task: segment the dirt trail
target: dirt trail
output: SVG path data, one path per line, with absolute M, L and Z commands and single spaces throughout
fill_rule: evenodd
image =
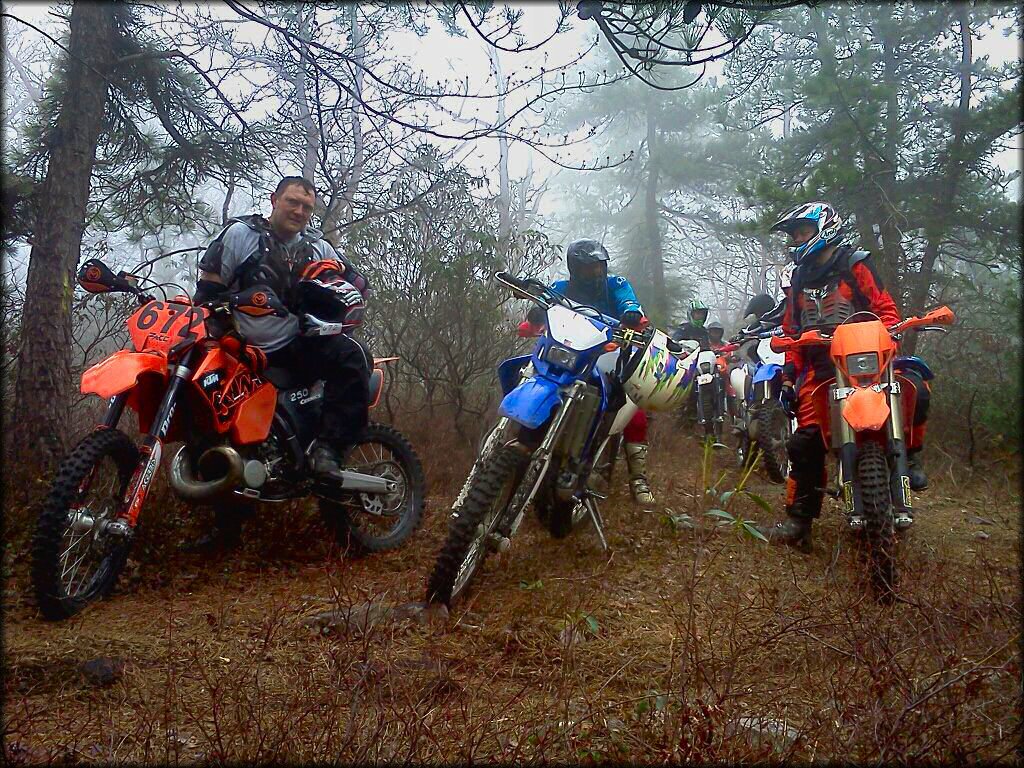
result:
M 5 739 L 8 759 L 33 763 L 53 758 L 110 763 L 281 760 L 399 761 L 780 760 L 1011 760 L 1019 731 L 1020 501 L 1005 488 L 963 489 L 937 476 L 912 534 L 901 547 L 903 601 L 888 608 L 872 601 L 835 507 L 816 525 L 815 553 L 805 557 L 718 529 L 702 512 L 698 449 L 693 442 L 665 436 L 654 444 L 651 472 L 660 507 L 652 513 L 631 506 L 622 472 L 604 507 L 610 550 L 602 553 L 592 529 L 583 528 L 566 541 L 553 541 L 528 522 L 502 562 L 489 562 L 474 593 L 443 624 L 401 620 L 319 634 L 302 620 L 319 611 L 374 602 L 396 604 L 422 600 L 425 581 L 443 537 L 449 496 L 431 498 L 423 528 L 405 551 L 348 561 L 315 547 L 300 556 L 263 560 L 251 548 L 233 560 L 180 564 L 159 587 L 130 584 L 73 620 L 58 625 L 40 622 L 24 595 L 24 575 L 17 568 L 4 595 Z M 80 664 L 100 656 L 125 660 L 124 670 L 110 685 L 99 686 L 81 673 Z M 782 490 L 755 478 L 751 487 L 778 507 Z M 665 510 L 693 515 L 697 529 L 670 526 Z M 729 469 L 721 490 L 737 481 L 726 454 L 715 456 L 716 474 Z M 764 521 L 766 513 L 746 501 L 734 510 Z

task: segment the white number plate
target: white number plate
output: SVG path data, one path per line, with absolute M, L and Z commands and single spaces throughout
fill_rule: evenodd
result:
M 711 383 L 713 379 L 713 374 L 707 373 L 709 374 L 702 374 L 698 375 L 697 380 L 698 384 L 703 385 Z

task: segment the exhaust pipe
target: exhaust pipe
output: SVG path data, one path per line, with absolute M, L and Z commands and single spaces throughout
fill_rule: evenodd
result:
M 198 479 L 193 473 L 186 447 L 182 446 L 173 457 L 168 476 L 171 487 L 181 497 L 191 501 L 203 501 L 227 494 L 236 489 L 242 481 L 244 470 L 243 460 L 236 450 L 228 446 L 217 446 L 204 452 L 199 460 L 199 464 L 212 463 L 227 466 L 219 478 L 207 481 Z

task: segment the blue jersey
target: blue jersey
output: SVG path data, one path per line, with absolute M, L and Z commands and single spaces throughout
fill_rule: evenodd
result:
M 560 293 L 575 301 L 593 306 L 605 315 L 618 319 L 627 311 L 635 311 L 643 314 L 642 308 L 636 297 L 632 287 L 625 278 L 615 275 L 608 275 L 603 296 L 585 296 L 578 291 L 575 286 L 570 286 L 570 280 L 558 280 L 551 285 L 551 289 Z

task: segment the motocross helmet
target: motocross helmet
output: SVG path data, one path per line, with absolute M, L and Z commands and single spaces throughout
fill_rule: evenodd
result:
M 567 265 L 571 281 L 587 289 L 597 289 L 603 287 L 607 279 L 607 264 L 609 260 L 609 254 L 605 247 L 598 241 L 591 239 L 581 239 L 571 242 L 568 246 L 566 252 Z M 595 271 L 590 265 L 599 264 L 601 269 Z
M 771 311 L 776 305 L 775 299 L 770 295 L 766 293 L 761 293 L 751 298 L 744 311 L 744 317 L 754 316 L 755 320 L 759 320 L 763 316 Z
M 326 267 L 332 262 L 315 262 L 306 268 L 296 286 L 300 311 L 311 314 L 322 321 L 343 324 L 346 330 L 350 330 L 362 324 L 365 309 L 365 303 L 363 295 L 356 286 L 346 280 L 336 266 Z
M 708 324 L 707 328 L 710 340 L 714 343 L 719 344 L 723 342 L 725 330 L 722 324 L 716 320 Z
M 709 308 L 698 298 L 693 298 L 689 304 L 688 316 L 691 324 L 697 327 L 703 327 L 708 318 Z
M 833 207 L 827 202 L 818 201 L 800 204 L 786 211 L 770 229 L 770 232 L 780 231 L 790 235 L 799 225 L 810 224 L 816 229 L 816 234 L 803 243 L 789 247 L 789 254 L 794 263 L 798 266 L 831 245 L 838 245 L 844 238 L 844 222 Z

